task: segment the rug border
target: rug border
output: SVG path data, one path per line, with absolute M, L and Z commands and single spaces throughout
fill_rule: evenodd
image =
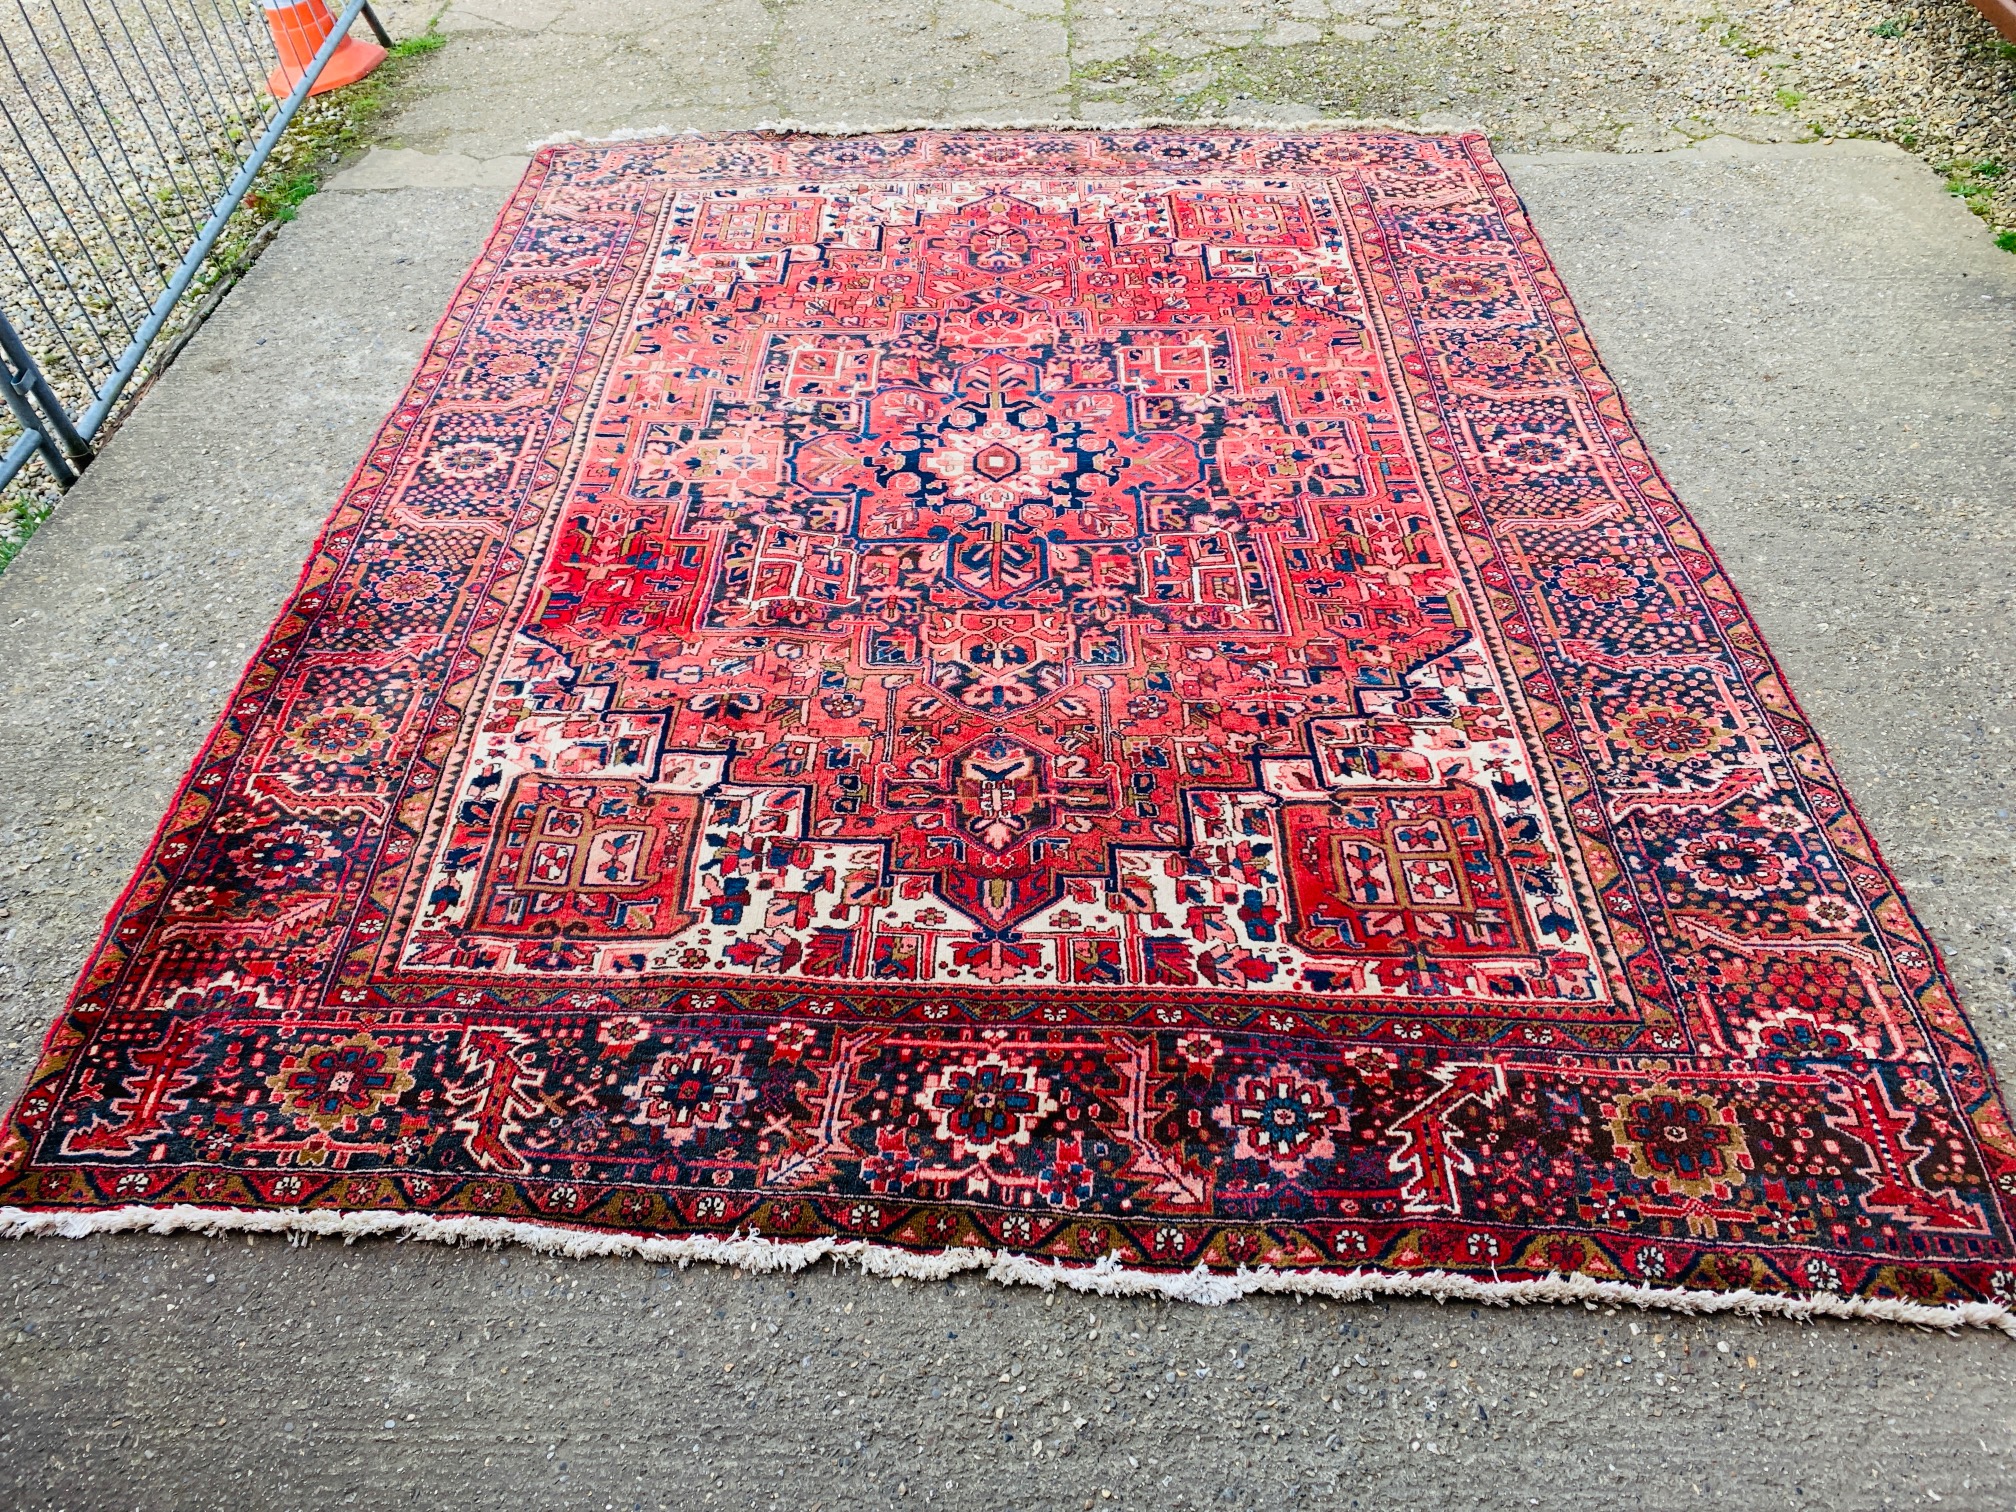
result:
M 1921 997 L 1913 999 L 1912 1011 L 1924 1020 L 1929 1037 L 1965 1038 L 1987 1087 L 1986 1102 L 2000 1108 L 2006 1121 L 2012 1107 L 1989 1047 L 1974 1020 L 1943 951 L 1888 858 L 1820 728 L 1809 715 L 1774 646 L 1703 521 L 1666 474 L 1620 382 L 1610 370 L 1558 264 L 1487 135 L 1468 131 L 1459 134 L 1482 179 L 1497 191 L 1499 213 L 1532 243 L 1548 281 L 1528 265 L 1533 280 L 1572 321 L 1572 331 L 1557 329 L 1566 347 L 1582 349 L 1589 366 L 1604 378 L 1628 428 L 1623 440 L 1636 441 L 1652 473 L 1646 481 L 1659 484 L 1692 538 L 1691 548 L 1704 556 L 1754 636 L 1755 652 L 1765 663 L 1776 692 L 1799 723 L 1828 780 L 1828 790 L 1841 801 L 1868 850 L 1869 859 L 1889 887 L 1890 894 L 1928 954 L 1933 980 L 1945 990 L 1946 1006 L 1960 1030 L 1935 1021 Z M 1812 789 L 1810 775 L 1788 757 L 1788 766 L 1803 790 Z M 2016 1225 L 2016 1196 L 2000 1195 L 1999 1209 Z M 1949 1076 L 1952 1069 L 1943 1048 L 1937 1064 Z M 1976 1114 L 1961 1104 L 1956 1107 L 1972 1124 Z M 1718 633 L 1726 642 L 1729 626 L 1718 626 Z M 1671 537 L 1671 523 L 1661 522 L 1661 531 Z M 1754 693 L 1763 678 L 1749 680 Z
M 1083 132 L 1158 130 L 1210 132 L 1220 130 L 1391 134 L 1433 138 L 1452 138 L 1486 134 L 1481 124 L 1462 120 L 1434 128 L 1392 117 L 1319 117 L 1298 121 L 1242 116 L 1184 117 L 1146 115 L 1101 122 L 1069 117 L 1020 117 L 1002 122 L 963 117 L 949 122 L 916 117 L 854 124 L 842 121 L 802 121 L 793 117 L 767 119 L 750 125 L 709 130 L 668 124 L 613 129 L 602 135 L 567 130 L 528 142 L 525 151 L 535 154 L 550 147 L 619 145 L 685 137 L 716 137 L 740 135 L 841 137 L 940 132 Z

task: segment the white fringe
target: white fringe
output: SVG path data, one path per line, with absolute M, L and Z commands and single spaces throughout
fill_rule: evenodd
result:
M 2016 1338 L 2016 1311 L 1998 1303 L 1974 1302 L 1934 1306 L 1893 1299 L 1852 1298 L 1826 1292 L 1779 1296 L 1744 1289 L 1716 1292 L 1598 1280 L 1578 1273 L 1524 1281 L 1484 1281 L 1456 1273 L 1246 1269 L 1228 1275 L 1199 1266 L 1189 1272 L 1161 1273 L 1126 1268 L 1113 1256 L 1079 1267 L 978 1247 L 919 1254 L 865 1241 L 822 1237 L 802 1242 L 748 1236 L 667 1238 L 584 1230 L 505 1219 L 376 1211 L 212 1209 L 183 1204 L 160 1208 L 137 1206 L 87 1212 L 35 1211 L 0 1206 L 0 1238 L 56 1237 L 78 1239 L 111 1232 L 281 1233 L 297 1244 L 317 1237 L 414 1239 L 450 1245 L 518 1244 L 538 1252 L 580 1259 L 628 1255 L 658 1264 L 719 1263 L 752 1273 L 795 1273 L 823 1260 L 852 1265 L 868 1275 L 935 1282 L 977 1270 L 996 1283 L 1221 1306 L 1254 1294 L 1289 1294 L 1349 1302 L 1388 1296 L 1429 1297 L 1440 1303 L 1629 1305 L 1692 1314 L 1778 1315 L 1806 1322 L 1821 1318 L 1867 1318 L 1951 1331 L 1963 1327 L 1997 1329 Z
M 666 125 L 642 128 L 622 128 L 597 137 L 569 130 L 528 143 L 528 152 L 551 146 L 612 144 L 624 142 L 748 133 L 821 136 L 877 135 L 923 131 L 964 132 L 997 131 L 1071 131 L 1094 132 L 1148 130 L 1256 130 L 1289 133 L 1353 131 L 1378 131 L 1431 136 L 1459 135 L 1483 130 L 1481 126 L 1463 122 L 1431 130 L 1417 122 L 1375 117 L 1289 119 L 1260 117 L 1217 117 L 1187 118 L 1147 116 L 1110 121 L 1067 118 L 1025 118 L 1003 121 L 977 119 L 935 120 L 920 118 L 861 124 L 841 122 L 806 122 L 789 118 L 712 131 Z

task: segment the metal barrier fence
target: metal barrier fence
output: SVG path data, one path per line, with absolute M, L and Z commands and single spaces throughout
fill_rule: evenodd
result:
M 390 45 L 366 0 L 348 0 L 320 47 L 283 100 L 266 90 L 276 54 L 260 9 L 241 0 L 0 0 L 0 365 L 13 438 L 0 465 L 2 489 L 38 454 L 58 487 L 67 487 L 91 458 L 93 443 L 200 273 L 258 172 L 359 15 Z M 264 0 L 268 9 L 284 10 L 293 0 Z

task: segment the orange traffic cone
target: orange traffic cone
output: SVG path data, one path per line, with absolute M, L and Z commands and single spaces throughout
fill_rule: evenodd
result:
M 262 0 L 265 16 L 280 63 L 269 75 L 266 86 L 273 96 L 284 99 L 298 83 L 333 28 L 334 19 L 323 0 Z M 312 97 L 361 80 L 388 57 L 384 47 L 344 37 L 309 91 Z

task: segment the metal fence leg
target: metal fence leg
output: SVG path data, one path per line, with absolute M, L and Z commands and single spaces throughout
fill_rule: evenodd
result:
M 389 51 L 394 45 L 393 39 L 376 14 L 371 5 L 367 3 L 362 7 L 362 15 L 378 43 Z
M 0 310 L 0 359 L 4 359 L 4 382 L 0 382 L 8 407 L 25 433 L 0 469 L 0 484 L 4 484 L 24 464 L 31 451 L 40 453 L 60 488 L 68 489 L 94 454 L 91 445 L 83 439 L 4 312 Z

